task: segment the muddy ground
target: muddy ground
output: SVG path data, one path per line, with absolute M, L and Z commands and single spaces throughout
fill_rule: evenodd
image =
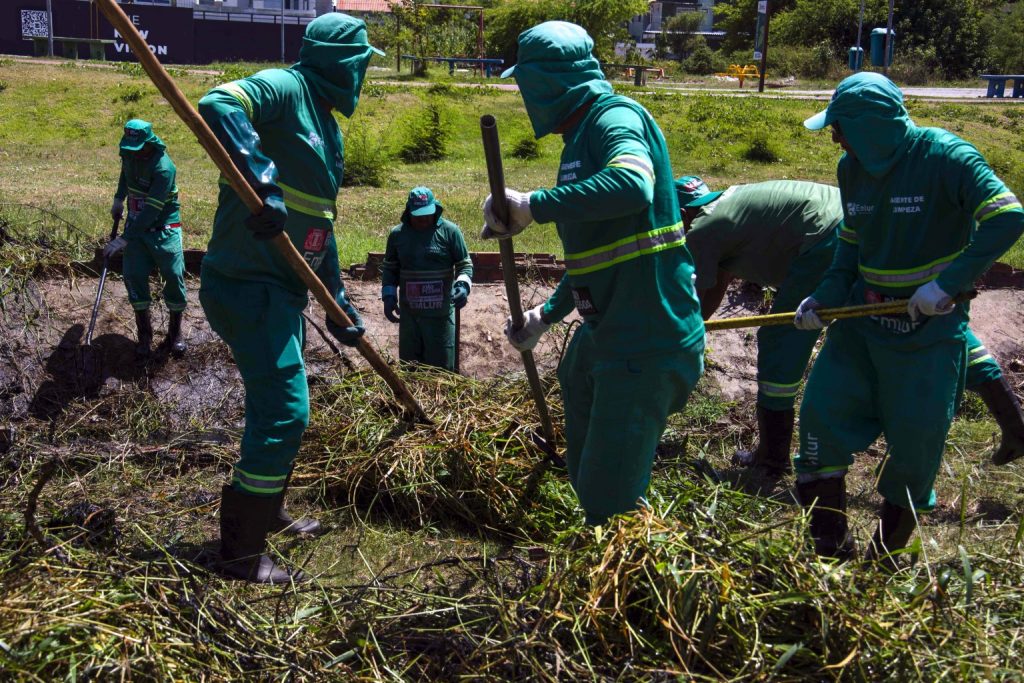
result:
M 159 355 L 147 364 L 136 361 L 134 354 L 134 320 L 120 276 L 114 275 L 108 280 L 91 349 L 81 348 L 98 282 L 94 277 L 37 279 L 23 292 L 7 297 L 0 341 L 0 419 L 16 421 L 30 415 L 45 420 L 56 416 L 72 401 L 87 394 L 109 394 L 128 384 L 135 386 L 143 379 L 151 392 L 167 409 L 166 419 L 183 426 L 193 418 L 221 418 L 237 425 L 243 398 L 238 375 L 226 347 L 209 328 L 197 299 L 198 279 L 188 280 L 189 301 L 185 329 L 191 352 L 181 360 Z M 461 363 L 462 373 L 477 379 L 521 370 L 520 356 L 504 341 L 503 330 L 508 305 L 502 284 L 478 284 L 461 316 Z M 972 305 L 972 327 L 1019 383 L 1024 351 L 1024 290 L 987 288 Z M 720 331 L 709 334 L 710 357 L 707 374 L 726 400 L 742 403 L 753 399 L 756 391 L 756 341 L 754 329 Z M 347 285 L 350 296 L 366 321 L 371 342 L 390 360 L 397 356 L 398 326 L 383 318 L 378 282 L 349 281 Z M 343 348 L 340 362 L 321 333 L 323 313 L 314 302 L 309 309 L 307 361 L 312 382 L 321 373 L 334 372 L 339 362 L 349 369 L 365 364 L 355 352 Z M 718 316 L 731 317 L 764 312 L 764 298 L 759 288 L 750 285 L 731 288 Z M 543 338 L 534 354 L 542 372 L 555 370 L 567 340 L 575 315 Z M 550 283 L 522 283 L 524 309 L 537 304 L 551 291 Z M 166 310 L 154 305 L 154 324 L 159 340 L 167 323 Z

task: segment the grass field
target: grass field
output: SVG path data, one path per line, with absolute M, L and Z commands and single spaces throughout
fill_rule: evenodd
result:
M 6 86 L 0 93 L 0 203 L 38 206 L 50 209 L 86 233 L 94 244 L 109 230 L 107 213 L 119 172 L 117 144 L 123 122 L 135 116 L 151 120 L 177 165 L 187 248 L 203 248 L 208 238 L 216 201 L 216 171 L 191 135 L 137 68 L 98 68 L 67 63 L 59 66 L 7 62 L 0 65 L 0 79 Z M 454 87 L 446 76 L 428 88 L 368 83 L 352 120 L 340 120 L 350 155 L 362 150 L 397 152 L 419 111 L 429 102 L 438 102 L 451 129 L 450 156 L 441 162 L 408 165 L 391 160 L 391 181 L 381 188 L 345 187 L 339 195 L 339 246 L 343 265 L 363 261 L 368 251 L 382 251 L 388 229 L 398 221 L 408 189 L 419 184 L 430 185 L 445 206 L 448 216 L 464 228 L 471 250 L 494 250 L 476 238 L 481 220 L 479 208 L 488 191 L 479 134 L 479 116 L 487 112 L 497 115 L 505 151 L 532 134 L 518 93 L 484 88 Z M 681 95 L 621 86 L 653 112 L 667 139 L 676 174 L 700 174 L 714 187 L 779 178 L 833 182 L 839 151 L 827 133 L 814 134 L 799 124 L 824 105 L 814 100 L 742 99 L 709 95 Z M 1024 194 L 1024 108 L 1010 104 L 949 104 L 911 101 L 909 110 L 921 125 L 941 125 L 975 143 L 1010 187 Z M 506 180 L 511 187 L 526 189 L 553 185 L 561 145 L 556 135 L 539 141 L 539 158 L 523 162 L 506 154 Z M 561 254 L 553 226 L 539 226 L 517 239 L 517 249 Z M 180 86 L 193 103 L 223 78 L 213 75 L 175 70 Z M 1018 267 L 1024 266 L 1024 245 L 1018 244 L 1006 259 Z M 230 76 L 240 76 L 258 65 L 231 66 Z M 776 162 L 752 161 L 766 156 Z
M 272 538 L 273 550 L 316 577 L 302 586 L 267 588 L 226 581 L 207 568 L 216 536 L 218 490 L 236 457 L 243 416 L 242 389 L 225 346 L 213 337 L 195 339 L 187 359 L 148 371 L 122 367 L 96 392 L 75 386 L 79 349 L 59 344 L 65 327 L 79 321 L 61 308 L 65 294 L 82 287 L 71 277 L 45 282 L 33 276 L 41 266 L 84 256 L 103 240 L 118 169 L 116 145 L 124 119 L 151 118 L 178 164 L 189 247 L 204 247 L 214 209 L 216 174 L 185 130 L 142 78 L 128 70 L 4 63 L 0 65 L 0 592 L 0 680 L 548 681 L 1020 681 L 1024 647 L 1024 467 L 989 465 L 995 427 L 978 398 L 969 395 L 957 413 L 936 487 L 940 506 L 922 521 L 905 570 L 889 577 L 855 561 L 841 566 L 818 561 L 806 544 L 807 522 L 792 503 L 788 481 L 751 496 L 756 484 L 729 464 L 731 454 L 754 441 L 752 401 L 728 402 L 704 379 L 681 415 L 673 415 L 657 454 L 648 513 L 625 516 L 600 529 L 586 528 L 566 477 L 544 464 L 526 429 L 536 421 L 524 382 L 515 375 L 476 380 L 430 372 L 404 374 L 436 425 L 399 422 L 379 378 L 347 370 L 328 353 L 308 352 L 312 414 L 294 476 L 293 510 L 317 515 L 330 531 L 317 539 Z M 528 135 L 527 119 L 515 92 L 370 84 L 349 130 L 349 143 L 398 149 L 410 117 L 430 98 L 442 102 L 453 126 L 452 157 L 441 163 L 407 166 L 393 161 L 393 180 L 382 188 L 345 188 L 340 196 L 343 263 L 359 261 L 382 244 L 411 186 L 430 184 L 479 250 L 475 234 L 486 183 L 476 119 L 497 112 L 506 149 Z M 780 177 L 830 181 L 838 153 L 825 134 L 810 134 L 799 125 L 821 102 L 637 95 L 663 125 L 678 173 L 700 173 L 715 186 Z M 910 103 L 918 122 L 945 126 L 976 143 L 1015 190 L 1024 191 L 1020 106 Z M 852 525 L 863 547 L 880 503 L 873 484 L 885 443 L 859 456 L 848 478 Z M 559 141 L 545 139 L 538 160 L 506 160 L 508 183 L 523 188 L 553 183 Z M 529 230 L 517 248 L 559 253 L 553 229 Z M 180 84 L 193 102 L 219 80 L 215 76 L 181 73 Z M 43 418 L 31 406 L 47 390 L 62 406 Z M 750 161 L 745 156 L 753 143 L 780 156 L 774 164 Z M 563 410 L 553 376 L 544 378 L 556 425 Z M 1010 260 L 1024 267 L 1020 243 Z

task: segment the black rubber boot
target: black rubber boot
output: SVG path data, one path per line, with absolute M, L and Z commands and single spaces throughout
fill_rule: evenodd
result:
M 183 311 L 170 311 L 168 329 L 167 335 L 161 344 L 161 349 L 169 352 L 174 356 L 178 358 L 183 357 L 187 350 L 187 346 L 182 339 L 181 331 Z
M 276 496 L 265 497 L 245 495 L 228 486 L 223 486 L 220 516 L 222 572 L 230 576 L 252 582 L 275 584 L 304 581 L 307 577 L 301 572 L 292 573 L 276 564 L 264 551 L 271 521 L 279 501 Z
M 894 505 L 884 500 L 879 519 L 879 523 L 865 556 L 865 560 L 877 562 L 879 566 L 891 572 L 895 572 L 898 568 L 897 558 L 889 554 L 906 547 L 909 540 L 916 527 L 915 517 L 912 510 Z
M 997 465 L 1007 464 L 1024 456 L 1024 413 L 1017 398 L 1005 377 L 1005 375 L 997 379 L 988 381 L 972 388 L 983 400 L 999 426 L 1002 433 L 1000 445 L 992 456 L 992 462 Z
M 833 477 L 797 483 L 798 498 L 801 506 L 810 510 L 810 530 L 815 546 L 815 551 L 818 555 L 838 559 L 843 561 L 851 559 L 856 551 L 848 526 L 845 477 Z
M 290 535 L 316 535 L 321 531 L 322 525 L 318 520 L 311 518 L 301 518 L 297 521 L 286 511 L 285 498 L 290 481 L 291 473 L 289 473 L 282 490 L 275 498 L 277 502 L 277 511 L 271 521 L 271 533 L 284 533 Z
M 135 310 L 135 315 L 138 333 L 138 339 L 135 351 L 137 356 L 144 358 L 150 356 L 153 333 L 149 308 L 144 310 Z
M 767 409 L 759 405 L 757 409 L 759 436 L 759 443 L 755 451 L 738 451 L 733 458 L 734 463 L 746 467 L 760 467 L 767 475 L 778 478 L 792 471 L 790 448 L 793 433 L 795 412 L 792 408 L 780 411 Z

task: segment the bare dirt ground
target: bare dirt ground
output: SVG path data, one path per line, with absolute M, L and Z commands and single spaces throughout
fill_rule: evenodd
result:
M 28 290 L 6 305 L 0 344 L 0 419 L 17 419 L 30 414 L 38 418 L 52 417 L 78 395 L 112 393 L 143 380 L 159 402 L 171 406 L 173 423 L 184 424 L 197 415 L 238 419 L 243 394 L 228 349 L 209 328 L 197 299 L 198 279 L 188 279 L 189 303 L 185 327 L 191 352 L 182 360 L 160 354 L 146 364 L 134 358 L 135 323 L 121 279 L 115 275 L 108 279 L 91 350 L 81 348 L 98 280 L 93 278 L 35 280 Z M 522 370 L 520 355 L 505 342 L 503 331 L 508 311 L 504 288 L 499 284 L 477 284 L 461 317 L 461 365 L 463 374 L 478 379 Z M 1024 367 L 1024 291 L 1009 289 L 986 289 L 972 305 L 972 327 L 1007 369 L 1017 375 Z M 719 388 L 725 400 L 744 403 L 756 394 L 756 329 L 710 332 L 707 378 Z M 372 343 L 389 359 L 397 358 L 398 326 L 383 318 L 378 282 L 351 281 L 346 284 L 351 298 L 364 317 Z M 353 350 L 342 349 L 343 359 L 339 361 L 321 334 L 323 313 L 314 302 L 307 311 L 309 320 L 306 359 L 311 378 L 341 362 L 348 368 L 366 366 Z M 543 337 L 534 354 L 542 373 L 555 370 L 569 335 L 575 315 Z M 726 317 L 763 313 L 763 298 L 758 288 L 733 286 L 717 316 Z M 524 309 L 540 303 L 552 288 L 548 283 L 522 283 Z M 158 305 L 153 307 L 156 339 L 161 339 L 167 323 L 166 309 Z M 82 385 L 88 371 L 89 386 Z

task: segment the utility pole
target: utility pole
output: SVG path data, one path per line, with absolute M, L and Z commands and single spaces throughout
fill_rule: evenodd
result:
M 53 27 L 53 23 L 52 0 L 47 0 L 47 15 L 48 47 L 48 56 L 53 58 L 54 54 L 53 39 L 54 34 Z
M 757 28 L 755 36 L 755 58 L 760 58 L 758 92 L 763 93 L 764 89 L 768 47 L 769 21 L 769 4 L 767 0 L 759 0 L 758 5 L 758 19 Z
M 285 19 L 284 9 L 286 0 L 281 0 L 280 14 L 281 28 L 280 36 L 281 48 L 281 61 L 283 64 L 286 60 L 285 51 L 285 27 L 284 23 Z
M 860 11 L 856 44 L 856 62 L 857 68 L 853 71 L 859 71 L 862 63 L 862 28 L 863 24 L 865 0 L 861 0 L 860 7 Z
M 889 56 L 890 54 L 893 26 L 894 0 L 889 0 L 888 20 L 887 25 L 886 37 L 883 56 L 883 74 L 888 75 L 889 64 L 890 60 Z

